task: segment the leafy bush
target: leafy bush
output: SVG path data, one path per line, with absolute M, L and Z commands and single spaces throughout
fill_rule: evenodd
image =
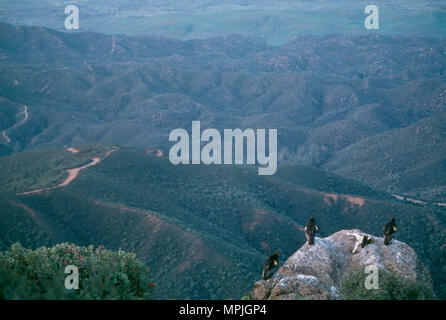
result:
M 349 300 L 415 300 L 434 299 L 434 295 L 431 289 L 425 284 L 420 281 L 406 279 L 393 273 L 391 273 L 380 270 L 379 275 L 379 289 L 367 289 L 365 286 L 366 275 L 363 270 L 355 270 L 344 279 L 341 285 L 340 291 L 344 299 Z
M 19 244 L 14 244 L 6 252 L 0 252 L 0 299 L 148 299 L 150 294 L 153 290 L 154 285 L 149 278 L 149 269 L 131 253 L 127 253 L 121 250 L 117 251 L 105 250 L 100 245 L 96 250 L 93 246 L 81 247 L 67 243 L 63 243 L 50 248 L 42 247 L 35 250 L 25 249 Z M 64 273 L 66 265 L 73 265 L 79 268 L 79 289 L 69 290 L 65 288 L 65 279 L 70 275 Z

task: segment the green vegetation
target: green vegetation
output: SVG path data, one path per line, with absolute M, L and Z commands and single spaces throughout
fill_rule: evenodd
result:
M 93 246 L 81 247 L 67 243 L 63 243 L 50 248 L 42 247 L 35 250 L 25 249 L 19 244 L 14 244 L 6 251 L 0 253 L 0 299 L 149 299 L 155 285 L 150 280 L 148 268 L 131 253 L 127 253 L 121 250 L 117 251 L 106 250 L 101 246 L 95 249 Z M 65 288 L 65 279 L 69 274 L 64 273 L 66 265 L 78 266 L 79 272 L 79 289 L 69 290 Z
M 446 198 L 446 175 L 438 173 L 445 173 L 446 161 L 444 156 L 446 152 L 446 133 L 444 124 L 446 120 L 446 114 L 440 114 L 422 120 L 414 124 L 398 130 L 390 130 L 365 139 L 355 144 L 334 156 L 324 167 L 345 177 L 366 181 L 375 188 L 423 199 L 429 199 L 440 201 Z M 388 157 L 390 152 L 392 156 Z
M 444 207 L 399 202 L 384 191 L 405 192 L 445 203 L 445 79 L 446 61 L 444 40 L 432 37 L 444 35 L 444 10 L 439 6 L 408 0 L 389 1 L 381 16 L 379 33 L 362 29 L 364 1 L 304 1 L 289 9 L 288 0 L 272 1 L 262 9 L 263 0 L 230 0 L 150 1 L 148 10 L 141 9 L 148 0 L 100 1 L 81 1 L 81 32 L 63 32 L 37 27 L 16 27 L 0 22 L 0 155 L 13 154 L 0 159 L 0 250 L 18 241 L 30 249 L 69 241 L 83 246 L 104 244 L 109 248 L 135 252 L 144 263 L 151 266 L 158 287 L 157 298 L 235 298 L 248 291 L 253 282 L 259 278 L 264 258 L 276 249 L 286 257 L 306 241 L 302 229 L 309 216 L 316 216 L 322 237 L 341 229 L 358 228 L 378 236 L 391 215 L 401 221 L 396 237 L 412 246 L 431 270 L 437 295 L 446 298 Z M 253 168 L 229 166 L 172 166 L 166 156 L 169 148 L 168 133 L 175 128 L 190 128 L 191 120 L 200 120 L 203 126 L 217 128 L 278 128 L 279 160 L 284 164 L 273 177 L 259 177 Z M 26 0 L 0 5 L 0 9 L 13 23 L 40 24 L 42 17 L 53 28 L 63 28 L 63 2 Z M 119 150 L 100 163 L 81 172 L 75 181 L 65 187 L 28 195 L 15 195 L 19 192 L 58 185 L 66 175 L 66 169 L 82 166 L 109 149 L 101 145 L 119 145 Z M 113 33 L 160 33 L 186 39 L 235 31 L 255 37 L 233 36 L 187 41 L 148 36 L 107 35 L 82 31 L 101 28 Z M 431 37 L 409 37 L 401 21 L 412 23 L 411 29 Z M 24 105 L 29 106 L 29 120 L 14 129 Z M 65 148 L 82 144 L 97 144 L 72 155 Z M 157 158 L 147 150 L 162 149 L 164 156 Z M 417 24 L 420 16 L 428 18 L 421 29 Z M 280 47 L 269 45 L 287 41 L 300 35 Z
M 434 299 L 434 295 L 431 289 L 421 281 L 406 279 L 399 275 L 387 272 L 379 271 L 379 289 L 366 289 L 365 284 L 366 275 L 363 270 L 355 270 L 350 273 L 343 281 L 341 285 L 341 294 L 344 299 L 351 300 L 417 300 Z
M 247 294 L 243 295 L 245 296 L 242 296 L 240 300 L 252 300 L 252 297 L 250 293 Z
M 445 65 L 444 42 L 437 39 L 368 34 L 364 36 L 302 36 L 280 47 L 267 46 L 260 38 L 246 38 L 238 35 L 202 40 L 179 41 L 165 38 L 116 36 L 88 33 L 67 33 L 36 27 L 14 27 L 0 22 L 0 41 L 5 59 L 0 59 L 0 103 L 5 106 L 0 115 L 0 132 L 6 129 L 10 142 L 0 135 L 0 155 L 31 149 L 44 149 L 94 143 L 161 149 L 166 153 L 169 147 L 168 134 L 174 128 L 189 128 L 192 120 L 200 120 L 204 126 L 218 128 L 278 128 L 279 162 L 315 165 L 386 191 L 439 202 L 446 199 L 444 168 L 445 138 L 443 127 L 446 111 L 444 100 L 445 83 L 442 71 Z M 15 166 L 0 164 L 0 190 L 11 190 L 11 181 L 16 185 L 15 191 L 22 191 L 24 186 L 51 185 L 61 180 L 71 163 L 55 161 L 53 154 L 48 154 L 47 162 L 32 168 L 26 156 Z M 42 175 L 33 182 L 25 171 L 18 179 L 23 185 L 9 179 L 9 173 L 1 170 L 6 167 L 20 172 L 24 161 L 29 169 Z M 11 129 L 24 105 L 29 105 L 29 119 L 21 126 Z M 319 190 L 342 190 L 323 178 L 319 182 Z M 83 161 L 73 155 L 73 162 Z M 53 165 L 56 172 L 49 172 Z
M 93 148 L 89 146 L 78 147 L 79 152 L 74 154 L 67 150 L 43 150 L 21 153 L 13 157 L 7 156 L 0 157 L 0 181 L 3 181 L 0 185 L 0 192 L 23 192 L 55 186 L 62 182 L 68 175 L 66 171 L 68 169 L 80 167 L 91 162 L 92 157 L 102 157 L 106 151 L 112 149 L 107 147 L 97 146 Z
M 429 265 L 439 297 L 444 283 L 440 270 L 445 262 L 441 247 L 446 236 L 442 231 L 446 217 L 439 211 L 426 207 L 407 204 L 390 199 L 382 192 L 312 167 L 287 165 L 282 173 L 279 165 L 278 174 L 266 179 L 257 174 L 257 169 L 249 166 L 172 166 L 166 156 L 160 157 L 148 154 L 143 150 L 121 147 L 102 162 L 85 170 L 68 186 L 41 193 L 19 196 L 0 194 L 0 248 L 5 249 L 18 240 L 26 247 L 49 246 L 68 241 L 82 246 L 103 244 L 109 249 L 135 252 L 140 259 L 150 267 L 157 284 L 157 298 L 240 298 L 240 292 L 249 292 L 254 282 L 260 278 L 262 265 L 268 255 L 276 249 L 285 257 L 295 252 L 305 241 L 303 227 L 310 216 L 315 216 L 322 237 L 343 229 L 358 228 L 375 235 L 380 235 L 382 228 L 392 215 L 400 222 L 396 238 L 413 247 L 425 264 Z M 34 163 L 40 163 L 40 153 L 26 152 Z M 364 203 L 351 201 L 345 194 L 364 199 Z M 62 149 L 60 153 L 71 157 L 70 153 Z M 10 159 L 22 156 L 17 152 Z

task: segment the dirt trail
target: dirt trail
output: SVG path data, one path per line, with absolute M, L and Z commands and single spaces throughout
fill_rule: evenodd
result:
M 115 51 L 116 47 L 116 41 L 115 36 L 112 36 L 112 47 L 110 52 L 110 56 L 111 54 L 112 56 Z
M 398 195 L 399 194 L 392 194 L 392 196 L 398 200 L 403 201 L 411 202 L 417 204 L 426 205 L 427 203 L 423 201 L 414 199 L 412 198 L 407 197 Z
M 25 192 L 17 193 L 17 195 L 26 195 L 38 193 L 49 190 L 66 186 L 76 179 L 80 171 L 89 167 L 93 166 L 97 164 L 108 157 L 110 154 L 117 150 L 118 149 L 114 148 L 108 151 L 107 151 L 102 159 L 98 157 L 94 157 L 91 162 L 83 166 L 76 168 L 69 169 L 65 170 L 68 172 L 68 177 L 64 179 L 61 183 L 55 186 L 46 188 L 29 191 Z M 73 151 L 68 150 L 72 153 Z
M 71 148 L 67 148 L 67 152 L 68 151 L 74 154 L 79 153 L 79 150 L 75 148 L 69 147 Z
M 24 210 L 30 216 L 33 221 L 47 232 L 50 236 L 54 236 L 54 234 L 52 230 L 48 224 L 43 220 L 40 217 L 37 213 L 37 212 L 32 209 L 24 204 L 15 202 L 11 202 L 11 203 L 20 208 Z
M 20 114 L 24 113 L 25 115 L 24 119 L 21 119 L 23 120 L 15 124 L 12 128 L 15 128 L 22 125 L 27 121 L 29 117 L 28 106 L 24 106 L 24 111 L 23 111 L 20 113 L 18 114 Z
M 7 144 L 9 144 L 11 141 L 11 139 L 7 136 L 6 131 L 3 131 L 2 134 L 3 138 L 5 139 Z
M 403 196 L 395 194 L 392 194 L 392 196 L 398 200 L 402 201 L 413 202 L 411 203 L 422 205 L 433 204 L 437 206 L 446 207 L 446 203 L 434 202 L 429 202 L 415 199 L 408 197 Z
M 29 117 L 28 106 L 24 106 L 24 110 L 17 115 L 23 114 L 26 116 L 20 121 L 15 124 L 11 127 L 6 130 L 2 131 L 2 135 L 5 140 L 8 145 L 11 141 L 10 137 L 7 135 L 6 131 L 14 129 L 22 125 L 27 121 Z
M 162 157 L 164 154 L 162 150 L 158 149 L 146 149 L 146 154 L 155 154 L 155 156 L 160 157 Z
M 56 187 L 61 187 L 65 186 L 69 184 L 75 179 L 76 179 L 80 171 L 84 169 L 95 165 L 101 161 L 101 159 L 97 157 L 94 157 L 90 163 L 78 168 L 70 169 L 67 170 L 68 174 L 68 177 L 61 183 Z
M 356 206 L 354 205 L 361 207 L 365 204 L 365 199 L 360 197 L 342 194 L 327 193 L 325 194 L 324 195 L 324 202 L 331 206 L 338 201 L 338 198 L 342 199 L 346 201 L 351 205 L 349 206 Z

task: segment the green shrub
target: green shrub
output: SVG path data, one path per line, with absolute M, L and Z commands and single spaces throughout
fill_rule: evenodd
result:
M 6 252 L 0 252 L 0 299 L 148 299 L 150 294 L 153 290 L 154 285 L 149 278 L 149 269 L 131 253 L 127 253 L 121 250 L 117 251 L 104 250 L 102 246 L 95 249 L 93 246 L 81 247 L 67 243 L 63 243 L 50 248 L 42 247 L 35 250 L 24 249 L 20 244 L 14 244 Z M 64 273 L 66 265 L 73 265 L 79 268 L 79 289 L 69 290 L 65 288 L 65 280 L 68 275 Z
M 342 297 L 347 300 L 415 300 L 434 299 L 434 295 L 431 289 L 425 284 L 419 281 L 406 279 L 398 275 L 380 270 L 379 273 L 379 289 L 367 289 L 365 286 L 365 281 L 367 274 L 364 273 L 364 270 L 355 270 L 347 276 L 343 281 L 340 289 Z

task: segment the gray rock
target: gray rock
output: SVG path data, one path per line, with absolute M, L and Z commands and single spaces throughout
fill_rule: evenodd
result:
M 372 242 L 363 248 L 359 248 L 356 253 L 352 253 L 357 240 L 352 234 L 365 235 L 362 231 L 355 229 L 353 230 L 343 230 L 325 238 L 316 237 L 315 244 L 311 246 L 306 243 L 287 260 L 278 270 L 272 278 L 255 282 L 252 294 L 253 299 L 287 300 L 292 299 L 343 299 L 339 292 L 340 285 L 345 277 L 354 270 L 363 269 L 368 266 L 375 266 L 382 271 L 390 272 L 407 279 L 424 281 L 432 289 L 432 281 L 428 269 L 422 264 L 414 250 L 406 244 L 394 239 L 389 246 L 384 245 L 382 238 L 369 235 Z

